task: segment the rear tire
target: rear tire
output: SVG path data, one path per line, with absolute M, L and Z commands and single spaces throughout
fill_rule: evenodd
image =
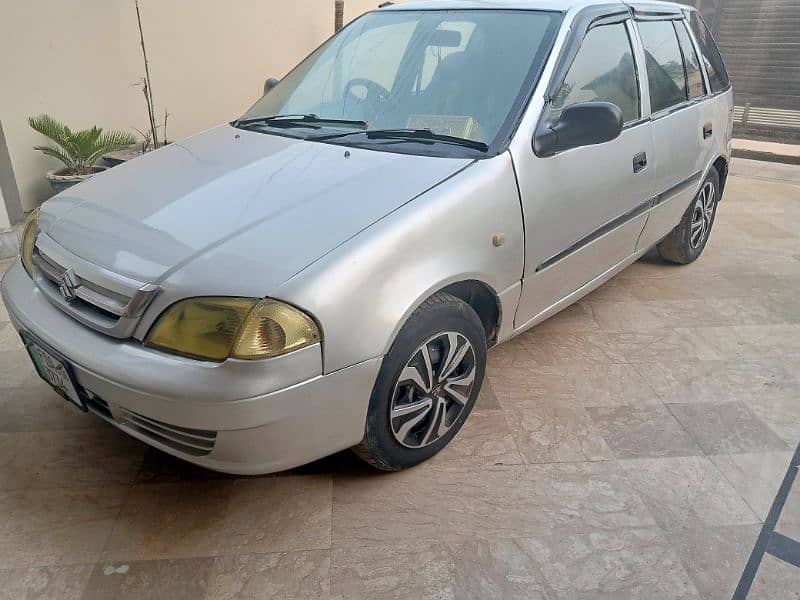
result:
M 699 192 L 682 217 L 681 221 L 669 235 L 656 246 L 659 254 L 664 260 L 678 264 L 685 265 L 695 261 L 702 253 L 708 241 L 715 219 L 720 190 L 720 178 L 716 170 L 712 167 L 702 184 Z
M 453 439 L 472 410 L 482 385 L 486 361 L 486 339 L 483 325 L 474 310 L 463 301 L 449 294 L 437 293 L 422 304 L 405 323 L 383 362 L 372 393 L 362 442 L 352 449 L 358 456 L 376 468 L 387 471 L 398 471 L 417 465 L 438 453 Z

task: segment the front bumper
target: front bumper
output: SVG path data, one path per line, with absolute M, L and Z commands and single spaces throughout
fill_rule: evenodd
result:
M 236 474 L 260 474 L 292 468 L 357 444 L 362 439 L 370 395 L 381 363 L 380 357 L 325 375 L 321 373 L 321 349 L 319 344 L 276 359 L 254 362 L 229 360 L 219 364 L 190 360 L 149 349 L 137 341 L 114 339 L 85 327 L 51 304 L 17 262 L 7 273 L 0 287 L 10 318 L 17 330 L 26 330 L 69 360 L 90 409 L 127 433 L 170 454 L 211 469 Z

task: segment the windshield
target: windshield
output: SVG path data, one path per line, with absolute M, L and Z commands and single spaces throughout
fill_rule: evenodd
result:
M 489 147 L 503 133 L 511 112 L 531 89 L 530 78 L 537 76 L 547 56 L 561 17 L 560 13 L 541 11 L 482 10 L 446 10 L 442 11 L 381 11 L 370 13 L 354 22 L 308 57 L 238 121 L 258 131 L 295 135 L 308 139 L 318 138 L 345 144 L 396 148 L 398 144 L 423 146 L 458 143 L 460 139 L 473 141 L 469 148 Z

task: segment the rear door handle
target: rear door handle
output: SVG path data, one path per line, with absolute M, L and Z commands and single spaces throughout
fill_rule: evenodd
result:
M 713 128 L 711 124 L 706 124 L 703 128 L 703 137 L 704 139 L 708 139 L 712 136 L 713 132 Z
M 634 156 L 633 161 L 633 171 L 635 174 L 640 172 L 644 170 L 647 166 L 648 162 L 646 153 L 642 152 Z

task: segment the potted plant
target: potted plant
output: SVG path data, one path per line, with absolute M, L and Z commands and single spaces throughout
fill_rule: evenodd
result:
M 44 114 L 39 116 L 29 118 L 29 124 L 35 130 L 52 140 L 56 145 L 36 146 L 35 149 L 62 162 L 66 167 L 48 172 L 46 176 L 55 192 L 58 193 L 88 178 L 107 168 L 94 165 L 105 153 L 121 149 L 135 143 L 135 137 L 127 132 L 117 131 L 106 132 L 96 126 L 85 130 L 73 131 L 48 115 Z

